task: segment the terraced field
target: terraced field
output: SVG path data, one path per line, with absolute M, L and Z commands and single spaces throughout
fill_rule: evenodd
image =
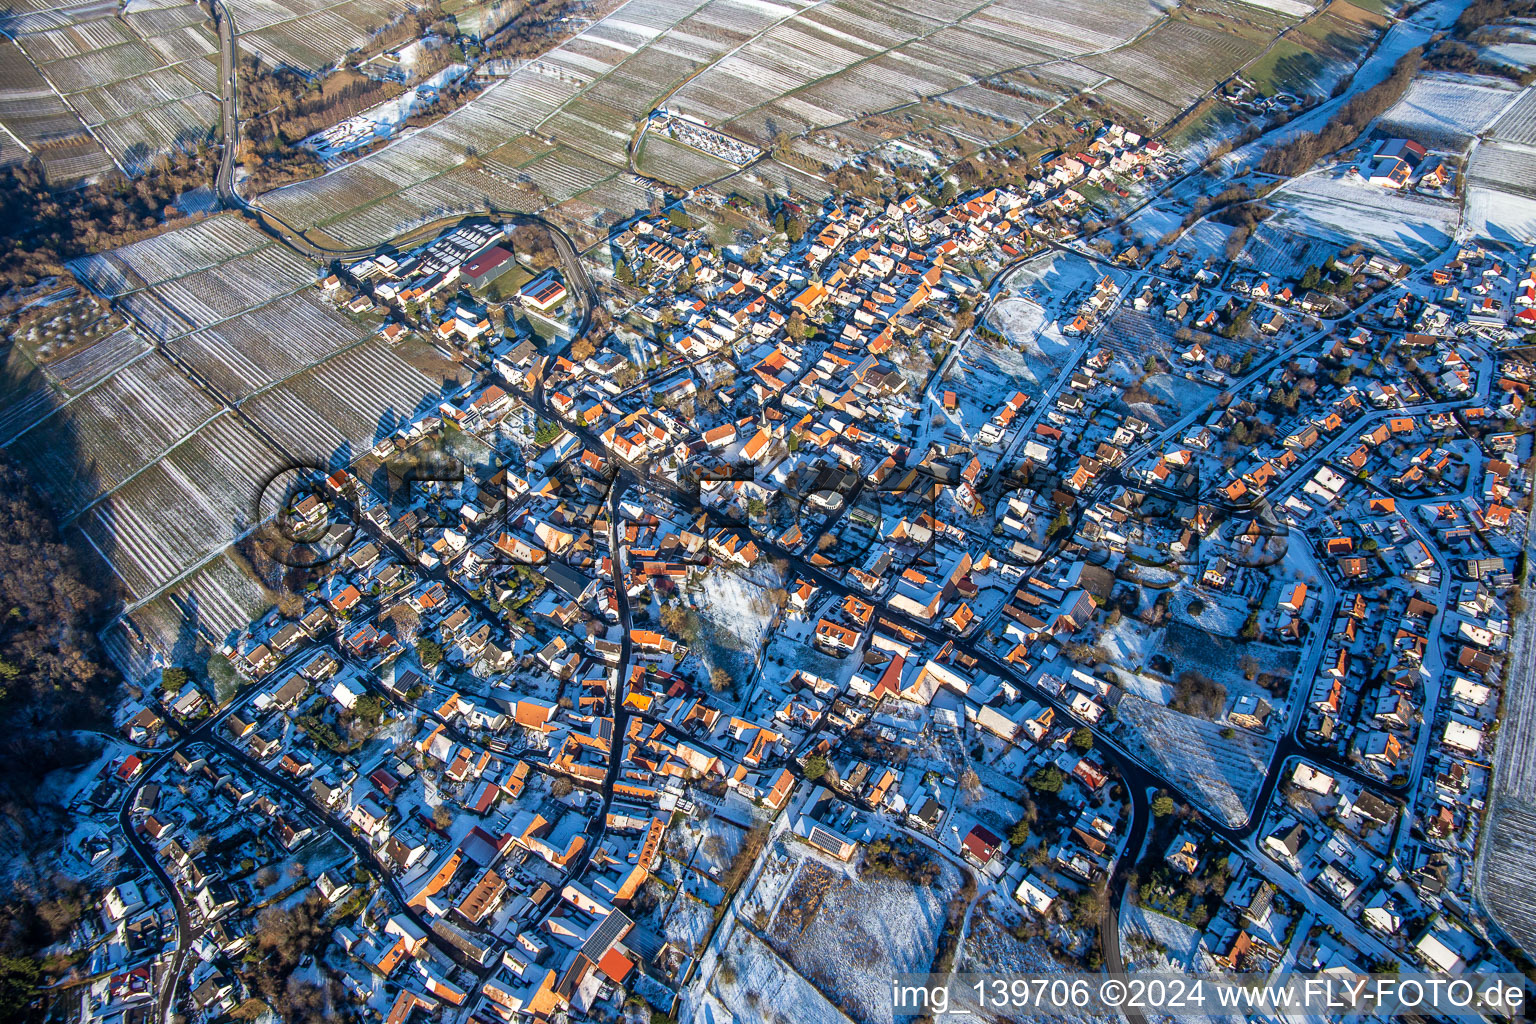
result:
M 16 344 L 8 351 L 13 392 L 7 396 L 0 443 L 32 470 L 65 525 L 78 529 L 121 582 L 130 608 L 142 607 L 143 631 L 163 642 L 178 631 L 171 620 L 193 612 L 198 627 L 216 640 L 260 611 L 267 592 L 227 550 L 253 527 L 256 498 L 271 475 L 295 462 L 346 465 L 399 425 L 435 407 L 445 392 L 461 386 L 457 369 L 430 347 L 407 361 L 366 324 L 322 301 L 314 287 L 319 269 L 234 216 L 220 216 L 112 251 L 80 258 L 71 265 L 79 280 L 100 296 L 111 297 L 133 325 L 40 367 Z M 125 658 L 135 658 L 132 627 L 113 637 Z
M 1154 122 L 1169 119 L 1266 47 L 1295 14 L 1205 0 L 1198 16 L 1139 0 L 1096 0 L 1068 7 L 1045 0 L 941 1 L 918 8 L 875 0 L 612 0 L 584 30 L 495 83 L 459 110 L 319 178 L 276 189 L 258 201 L 288 226 L 362 248 L 446 217 L 491 206 L 544 214 L 586 246 L 654 199 L 656 180 L 759 201 L 773 193 L 815 202 L 832 191 L 821 175 L 765 157 L 742 169 L 661 137 L 640 136 L 639 125 L 658 107 L 692 115 L 765 150 L 786 142 L 804 166 L 833 168 L 862 152 L 922 163 L 948 147 L 986 145 L 1009 136 L 1085 88 Z M 214 216 L 192 226 L 75 262 L 72 269 L 91 290 L 114 301 L 133 327 L 28 378 L 0 440 L 37 469 L 49 497 L 122 579 L 147 634 L 164 642 L 187 616 L 212 635 L 245 622 L 267 597 L 227 547 L 251 526 L 249 502 L 265 476 L 286 460 L 343 465 L 459 387 L 459 374 L 430 349 L 408 358 L 372 335 L 372 326 L 320 301 L 312 287 L 319 271 L 235 216 Z M 58 11 L 39 9 L 5 16 L 21 47 L 0 56 L 0 75 L 15 83 L 19 121 L 35 136 L 75 133 L 126 167 L 191 138 L 216 112 L 202 92 L 215 86 L 214 40 L 197 7 L 175 0 L 134 0 L 121 12 L 101 1 Z M 236 0 L 231 5 L 243 46 L 267 62 L 324 69 L 405 8 L 402 0 Z M 131 628 L 112 639 L 132 658 Z
M 67 7 L 38 6 L 30 11 L 13 7 L 3 20 L 6 33 L 53 98 L 46 102 L 31 84 L 23 90 L 27 102 L 53 110 L 48 131 L 63 128 L 63 110 L 74 116 L 82 133 L 87 126 L 103 157 L 95 172 L 115 165 L 129 173 L 137 173 L 165 153 L 194 146 L 212 138 L 218 115 L 217 102 L 207 93 L 217 87 L 217 41 L 204 10 L 189 2 L 162 4 L 131 4 L 120 12 L 115 5 L 90 3 Z M 23 112 L 17 118 L 26 130 L 34 129 L 36 123 Z M 20 68 L 9 53 L 0 64 Z M 4 111 L 0 120 L 13 127 Z
M 975 88 L 981 78 L 1121 46 L 1157 20 L 1160 12 L 1142 0 L 1100 0 L 1068 9 L 1039 0 L 1004 0 L 979 6 L 950 3 L 915 11 L 873 0 L 833 0 L 813 5 L 761 0 L 629 0 L 607 16 L 486 90 L 479 98 L 433 125 L 327 175 L 268 193 L 260 202 L 284 222 L 300 230 L 317 228 L 348 245 L 372 244 L 439 217 L 495 203 L 508 208 L 543 211 L 585 241 L 601 237 L 601 227 L 648 205 L 649 189 L 630 169 L 686 188 L 732 173 L 706 155 L 648 138 L 638 155 L 630 152 L 641 119 L 658 106 L 695 116 L 759 147 L 907 104 L 955 93 L 947 115 L 938 107 L 929 122 L 979 144 L 1008 135 L 1055 100 L 1038 103 L 1028 93 Z M 825 194 L 826 183 L 797 171 L 761 164 L 724 180 L 715 190 L 753 196 L 788 186 L 801 196 Z M 480 163 L 478 172 L 462 168 L 472 152 Z M 1076 69 L 1096 82 L 1103 76 L 1087 68 Z

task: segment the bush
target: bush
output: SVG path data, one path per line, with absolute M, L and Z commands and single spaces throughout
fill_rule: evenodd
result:
M 1199 672 L 1192 670 L 1187 670 L 1179 676 L 1174 688 L 1174 697 L 1170 706 L 1182 713 L 1211 720 L 1217 718 L 1224 710 L 1226 698 L 1225 687 Z
M 919 886 L 930 886 L 936 883 L 941 873 L 940 864 L 927 849 L 911 842 L 883 838 L 877 840 L 866 848 L 860 872 L 860 878 L 896 878 Z
M 1026 784 L 1034 791 L 1038 793 L 1059 794 L 1066 781 L 1066 776 L 1055 764 L 1048 764 L 1037 771 L 1028 779 Z
M 1415 48 L 1400 58 L 1386 80 L 1348 100 L 1320 132 L 1301 134 L 1284 145 L 1269 149 L 1259 163 L 1258 169 L 1264 173 L 1290 177 L 1307 170 L 1319 159 L 1353 142 L 1371 121 L 1399 100 L 1418 71 L 1422 62 L 1423 48 Z
M 424 667 L 431 668 L 442 662 L 444 655 L 443 647 L 436 642 L 427 638 L 419 638 L 416 642 L 415 646 L 418 658 Z

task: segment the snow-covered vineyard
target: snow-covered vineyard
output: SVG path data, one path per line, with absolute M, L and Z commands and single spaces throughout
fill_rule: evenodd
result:
M 293 463 L 348 465 L 398 426 L 434 408 L 454 374 L 427 375 L 377 336 L 378 321 L 359 317 L 317 298 L 315 267 L 236 217 L 224 215 L 76 262 L 74 272 L 95 293 L 117 301 L 135 324 L 79 350 L 49 367 L 55 386 L 40 386 L 8 411 L 6 446 L 33 469 L 46 495 L 119 577 L 130 605 L 157 599 L 168 586 L 183 592 L 180 606 L 199 610 L 196 627 L 217 638 L 260 610 L 261 587 L 202 572 L 252 528 L 256 497 L 274 472 Z M 173 616 L 148 615 L 174 640 Z M 245 592 L 230 600 L 223 593 L 232 585 Z
M 1499 21 L 1475 39 L 1456 0 L 1406 6 L 1290 0 L 941 0 L 919 7 L 876 0 L 459 0 L 427 11 L 398 0 L 228 0 L 243 50 L 326 92 L 338 59 L 353 120 L 305 119 L 298 181 L 255 194 L 283 165 L 257 131 L 237 180 L 175 198 L 157 235 L 73 259 L 11 292 L 0 439 L 115 598 L 99 638 L 127 679 L 89 757 L 47 782 L 78 823 L 63 861 L 88 906 L 46 961 L 50 999 L 86 1020 L 321 1017 L 454 1024 L 900 1024 L 897 978 L 1012 972 L 1506 972 L 1528 969 L 1532 901 L 1497 891 L 1531 876 L 1532 777 L 1510 748 L 1536 732 L 1528 578 L 1536 325 L 1536 88 L 1471 59 L 1517 60 L 1530 26 Z M 146 162 L 218 114 L 218 36 L 185 0 L 71 6 L 0 13 L 0 159 L 47 142 L 59 166 Z M 412 46 L 448 68 L 413 94 L 361 82 L 372 74 L 407 83 Z M 507 49 L 459 28 L 511 19 Z M 1368 125 L 1332 120 L 1369 105 Z

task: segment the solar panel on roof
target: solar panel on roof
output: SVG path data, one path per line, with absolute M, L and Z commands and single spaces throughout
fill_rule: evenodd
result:
M 819 826 L 813 826 L 810 833 L 809 839 L 811 843 L 829 852 L 841 853 L 845 841 Z
M 581 952 L 595 962 L 601 959 L 603 955 L 634 922 L 617 909 L 607 915 L 602 922 L 592 933 L 581 948 Z

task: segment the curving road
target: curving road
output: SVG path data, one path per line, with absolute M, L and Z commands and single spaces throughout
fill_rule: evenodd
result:
M 575 296 L 580 309 L 572 331 L 573 338 L 582 336 L 591 325 L 594 290 L 573 240 L 564 230 L 541 216 L 490 205 L 430 222 L 377 245 L 350 248 L 318 243 L 259 205 L 258 201 L 245 199 L 234 186 L 239 144 L 238 89 L 235 21 L 222 0 L 209 0 L 220 41 L 220 105 L 222 152 L 214 187 L 221 205 L 249 217 L 267 234 L 303 256 L 322 261 L 353 262 L 393 248 L 398 238 L 425 237 L 462 221 L 486 218 L 513 225 L 532 225 L 548 230 L 559 256 L 569 292 Z
M 578 311 L 573 323 L 572 340 L 590 331 L 596 295 L 573 240 L 562 229 L 539 216 L 489 205 L 426 224 L 377 245 L 350 248 L 313 239 L 236 190 L 234 174 L 239 145 L 236 26 L 222 0 L 209 0 L 220 38 L 222 155 L 215 188 L 222 204 L 247 216 L 268 235 L 303 256 L 322 261 L 352 262 L 395 247 L 403 239 L 422 238 L 468 219 L 490 219 L 506 224 L 540 226 L 550 233 Z M 1128 753 L 1115 740 L 1096 729 L 1097 749 L 1114 766 L 1133 798 L 1131 840 L 1110 882 L 1110 901 L 1100 939 L 1106 967 L 1123 969 L 1116 912 L 1130 868 L 1150 823 L 1145 794 L 1148 787 L 1166 789 L 1189 802 L 1180 789 Z M 641 482 L 641 474 L 625 468 L 613 484 L 610 543 L 624 642 L 614 709 L 614 752 L 602 789 L 604 811 L 608 809 L 618 772 L 629 714 L 623 708 L 624 670 L 630 659 L 627 604 L 623 594 L 621 559 L 617 541 L 617 504 L 622 493 Z M 1242 848 L 1251 844 L 1286 757 L 1300 753 L 1316 756 L 1295 734 L 1294 724 L 1274 750 L 1269 775 L 1248 820 L 1236 827 L 1206 821 L 1213 832 Z M 797 554 L 760 538 L 758 545 L 771 555 L 785 558 L 803 575 L 836 592 L 854 593 L 839 576 L 809 564 Z M 541 380 L 530 396 L 539 414 L 572 430 L 590 447 L 602 447 L 591 431 L 554 413 L 545 399 Z M 1240 383 L 1255 380 L 1285 359 L 1317 342 L 1314 334 L 1264 359 Z M 1025 685 L 1008 664 L 962 640 L 955 645 L 978 659 L 987 670 Z M 932 641 L 954 640 L 932 626 L 882 607 L 882 615 Z M 166 1012 L 190 931 L 178 896 L 178 954 L 161 1007 Z M 704 512 L 717 525 L 743 526 L 711 510 L 702 510 L 692 497 L 653 479 L 648 481 L 691 510 Z M 306 796 L 242 756 L 237 750 L 215 736 L 214 741 L 272 783 L 304 800 Z M 1193 421 L 1193 414 L 1127 456 L 1125 464 L 1131 464 L 1152 446 Z M 1080 507 L 1090 506 L 1097 493 L 1120 478 L 1118 470 L 1102 476 Z M 1066 713 L 1055 696 L 1026 686 L 1034 696 Z M 370 861 L 372 852 L 352 835 L 342 837 Z M 598 816 L 590 849 L 602 832 L 605 815 Z M 1356 310 L 1326 326 L 1332 328 L 1364 311 Z M 140 857 L 142 843 L 125 828 Z M 378 870 L 379 877 L 390 880 L 389 872 Z
M 220 164 L 215 181 L 216 194 L 224 205 L 233 205 L 238 199 L 234 189 L 233 174 L 238 148 L 238 118 L 235 62 L 236 56 L 235 42 L 236 30 L 232 15 L 221 0 L 210 0 L 210 6 L 220 41 L 220 111 L 222 150 Z

